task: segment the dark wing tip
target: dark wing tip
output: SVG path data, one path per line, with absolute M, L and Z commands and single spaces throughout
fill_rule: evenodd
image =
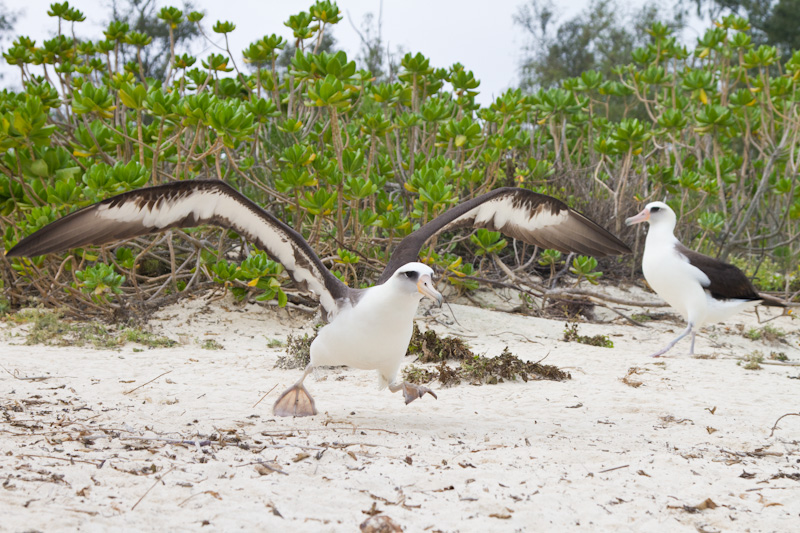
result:
M 550 241 L 561 241 L 561 245 L 566 247 L 558 251 L 569 253 L 572 252 L 602 257 L 632 253 L 631 248 L 624 242 L 599 224 L 580 212 L 569 207 L 565 202 L 554 197 L 537 193 L 526 189 L 512 188 L 502 188 L 503 193 L 515 197 L 515 207 L 523 207 L 530 210 L 536 209 L 536 205 L 547 206 L 555 214 L 566 211 L 570 214 L 566 224 L 561 227 L 555 227 L 550 231 L 541 233 L 549 233 Z
M 609 232 L 605 232 L 602 236 L 602 241 L 596 243 L 601 247 L 600 256 L 605 257 L 605 256 L 624 255 L 633 253 L 632 249 L 624 242 Z
M 24 238 L 9 250 L 5 252 L 5 257 L 34 257 L 43 255 L 63 249 L 61 245 L 65 241 L 61 241 L 56 245 L 44 245 L 43 240 L 51 231 L 43 232 L 50 227 L 46 226 L 38 231 Z
M 571 233 L 572 240 L 576 242 L 578 246 L 571 252 L 584 253 L 599 257 L 603 257 L 628 254 L 632 253 L 631 248 L 623 241 L 600 225 L 576 210 L 569 208 L 570 220 L 576 222 L 575 227 L 569 223 L 563 231 Z
M 4 256 L 9 257 L 19 257 L 24 255 L 20 248 L 20 244 L 17 244 L 9 250 L 8 250 L 4 252 Z
M 788 306 L 786 302 L 770 295 L 761 293 L 757 293 L 761 300 L 761 305 L 772 307 L 788 308 Z M 791 313 L 791 309 L 789 312 Z
M 47 225 L 21 240 L 6 253 L 6 257 L 35 257 L 54 252 L 59 252 L 89 244 L 104 244 L 113 240 L 115 234 L 120 228 L 109 225 L 101 226 L 92 223 L 91 214 L 96 209 L 96 204 L 76 211 Z M 87 240 L 87 236 L 92 238 Z
M 150 228 L 136 222 L 115 222 L 109 219 L 99 223 L 92 215 L 100 206 L 115 207 L 134 200 L 138 205 L 158 205 L 163 199 L 182 195 L 199 190 L 213 190 L 240 198 L 236 190 L 220 180 L 185 180 L 134 190 L 119 194 L 78 210 L 52 222 L 22 240 L 4 254 L 8 257 L 33 257 L 89 245 L 101 245 L 167 228 Z M 194 218 L 188 217 L 176 224 L 190 223 Z
M 44 255 L 42 254 L 36 254 L 28 253 L 22 249 L 18 245 L 7 251 L 3 254 L 7 257 L 33 257 L 37 255 Z

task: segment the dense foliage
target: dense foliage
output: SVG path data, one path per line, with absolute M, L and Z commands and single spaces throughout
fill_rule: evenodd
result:
M 610 77 L 616 68 L 629 62 L 634 49 L 647 45 L 651 40 L 646 30 L 654 23 L 659 21 L 679 31 L 684 27 L 684 13 L 673 4 L 676 12 L 670 13 L 658 8 L 658 4 L 651 2 L 635 7 L 633 3 L 616 0 L 590 0 L 583 9 L 577 11 L 550 0 L 528 0 L 519 6 L 513 18 L 516 27 L 520 29 L 525 41 L 519 69 L 520 85 L 523 89 L 560 86 L 564 79 L 578 76 L 586 70 L 596 70 Z
M 663 24 L 648 28 L 649 44 L 633 51 L 630 64 L 618 66 L 615 80 L 589 70 L 555 88 L 528 94 L 510 89 L 485 108 L 474 103 L 480 82 L 461 63 L 439 69 L 420 53 L 404 55 L 397 78 L 378 83 L 343 52 L 321 52 L 324 31 L 342 19 L 337 4 L 323 0 L 287 20 L 291 43 L 279 35 L 264 36 L 238 55 L 226 49 L 198 59 L 170 48 L 170 64 L 162 80 L 146 77 L 141 55 L 151 38 L 113 21 L 98 41 L 75 41 L 65 29 L 85 17 L 66 3 L 52 5 L 49 14 L 60 19 L 58 36 L 40 44 L 19 36 L 3 57 L 18 69 L 25 90 L 0 92 L 0 216 L 4 249 L 66 213 L 119 192 L 171 180 L 218 178 L 227 181 L 298 229 L 338 275 L 355 286 L 370 281 L 385 263 L 395 241 L 455 203 L 501 185 L 522 186 L 561 197 L 641 248 L 640 234 L 622 225 L 646 200 L 667 198 L 682 220 L 678 235 L 689 245 L 726 257 L 734 249 L 752 271 L 767 259 L 770 288 L 787 289 L 794 275 L 800 205 L 794 194 L 800 159 L 798 100 L 800 51 L 781 65 L 777 48 L 752 45 L 746 20 L 733 16 L 720 20 L 689 50 Z M 223 283 L 242 296 L 250 292 L 285 303 L 287 279 L 278 265 L 231 233 L 202 228 L 30 260 L 1 259 L 5 298 L 20 303 L 34 291 L 47 301 L 103 310 Z M 501 256 L 514 268 L 541 263 L 542 272 L 554 271 L 563 258 L 550 252 L 534 263 L 533 247 L 504 246 L 502 236 L 481 230 L 470 236 L 443 236 L 423 256 L 463 290 L 476 287 L 472 274 L 489 264 L 483 258 Z M 158 16 L 169 30 L 187 21 L 200 27 L 203 15 L 163 7 Z M 577 278 L 596 279 L 595 264 L 582 257 L 569 266 Z M 289 68 L 280 68 L 276 60 L 289 44 L 296 49 Z M 212 31 L 225 36 L 236 29 L 232 22 L 215 22 Z
M 680 0 L 679 5 L 686 7 L 691 6 L 695 8 L 698 15 L 707 13 L 712 18 L 719 18 L 722 13 L 732 13 L 747 18 L 753 28 L 752 35 L 755 44 L 766 44 L 779 46 L 785 59 L 790 56 L 792 50 L 800 48 L 800 34 L 797 30 L 800 25 L 800 0 Z

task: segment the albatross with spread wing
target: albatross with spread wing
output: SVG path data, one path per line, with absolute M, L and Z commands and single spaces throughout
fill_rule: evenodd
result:
M 177 182 L 127 192 L 84 208 L 61 218 L 24 239 L 8 252 L 7 256 L 36 256 L 87 245 L 98 245 L 173 228 L 212 224 L 236 231 L 283 265 L 295 282 L 318 297 L 326 323 L 310 347 L 311 360 L 300 380 L 281 395 L 274 405 L 274 414 L 281 416 L 309 416 L 317 413 L 314 401 L 302 383 L 316 365 L 344 365 L 378 371 L 380 385 L 394 392 L 402 391 L 407 404 L 427 393 L 437 397 L 430 389 L 398 380 L 398 372 L 412 334 L 413 320 L 420 299 L 427 297 L 441 304 L 442 297 L 433 284 L 433 269 L 416 261 L 425 242 L 438 233 L 463 228 L 486 228 L 543 248 L 600 256 L 630 253 L 628 246 L 597 224 L 557 199 L 519 188 L 500 188 L 456 206 L 404 238 L 395 249 L 376 285 L 366 289 L 351 289 L 332 274 L 299 233 L 222 181 L 214 180 L 194 180 Z

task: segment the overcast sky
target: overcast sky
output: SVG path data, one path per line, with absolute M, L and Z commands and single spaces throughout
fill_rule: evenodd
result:
M 524 0 L 383 0 L 383 37 L 393 51 L 398 46 L 411 53 L 422 52 L 435 67 L 447 67 L 459 61 L 481 81 L 479 102 L 485 106 L 508 88 L 514 86 L 525 37 L 521 29 L 514 25 L 512 17 Z M 220 42 L 223 38 L 209 30 L 217 20 L 234 22 L 236 29 L 230 36 L 231 48 L 240 67 L 242 63 L 241 51 L 257 39 L 274 33 L 290 39 L 291 31 L 283 24 L 290 16 L 308 8 L 313 2 L 309 0 L 236 0 L 220 1 L 196 0 L 195 4 L 207 13 L 202 23 L 208 35 Z M 13 35 L 27 35 L 39 43 L 54 36 L 58 21 L 46 15 L 52 0 L 5 0 L 6 7 L 20 13 Z M 359 29 L 365 14 L 372 11 L 377 18 L 380 2 L 376 0 L 339 0 L 338 4 L 344 17 L 333 29 L 338 47 L 346 51 L 349 58 L 355 59 L 360 45 L 359 37 L 348 20 L 348 15 Z M 107 0 L 71 0 L 70 5 L 83 11 L 88 19 L 76 26 L 76 35 L 96 40 L 101 37 L 110 13 Z M 3 62 L 1 87 L 19 88 L 19 72 Z M 562 3 L 566 20 L 588 4 L 588 0 L 567 0 Z M 194 54 L 202 58 L 217 51 L 208 43 L 195 46 Z M 167 0 L 156 0 L 159 6 L 181 5 Z M 633 4 L 640 5 L 643 0 L 633 0 Z

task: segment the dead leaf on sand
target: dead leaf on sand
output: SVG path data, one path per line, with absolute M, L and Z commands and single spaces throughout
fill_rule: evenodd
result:
M 627 372 L 626 376 L 620 379 L 625 384 L 631 387 L 636 388 L 640 387 L 644 383 L 637 379 L 633 378 L 634 375 L 642 373 L 644 371 L 638 367 L 630 367 Z
M 702 502 L 698 505 L 695 507 L 700 510 L 711 509 L 717 508 L 719 506 L 709 498 L 708 498 Z
M 685 505 L 681 506 L 668 506 L 668 508 L 673 509 L 681 509 L 691 514 L 697 513 L 707 509 L 714 509 L 719 506 L 714 501 L 708 498 L 696 506 Z
M 262 476 L 268 475 L 275 472 L 283 474 L 287 473 L 280 469 L 276 463 L 270 462 L 268 463 L 259 463 L 255 465 L 255 469 L 258 474 Z
M 363 533 L 400 533 L 404 530 L 402 527 L 389 517 L 385 515 L 376 515 L 369 518 L 359 525 L 360 529 Z

